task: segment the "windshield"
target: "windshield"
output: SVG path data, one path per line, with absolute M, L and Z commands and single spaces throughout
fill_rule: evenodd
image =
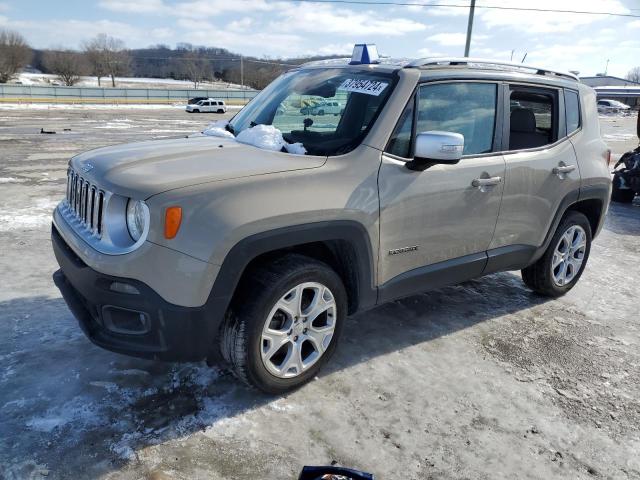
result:
M 380 112 L 393 87 L 393 78 L 391 74 L 374 73 L 358 70 L 336 69 L 311 69 L 289 72 L 276 79 L 231 120 L 229 129 L 235 135 L 256 125 L 271 125 L 282 132 L 284 140 L 290 143 L 302 143 L 309 155 L 338 155 L 350 151 L 360 143 Z

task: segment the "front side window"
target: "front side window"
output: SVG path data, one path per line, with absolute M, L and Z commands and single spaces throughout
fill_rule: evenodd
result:
M 580 115 L 579 100 L 578 93 L 574 91 L 565 90 L 565 96 L 566 128 L 567 134 L 570 134 L 577 130 L 580 126 Z
M 286 73 L 270 84 L 231 120 L 230 129 L 236 135 L 241 131 L 259 124 L 272 125 L 282 132 L 284 139 L 290 143 L 301 142 L 310 155 L 337 155 L 345 153 L 356 147 L 362 140 L 382 109 L 393 88 L 393 78 L 391 74 L 371 72 L 358 69 L 329 68 L 301 70 Z
M 557 105 L 557 98 L 555 92 L 536 89 L 528 89 L 524 87 L 511 87 L 511 101 L 509 150 L 517 150 L 541 147 L 555 142 L 557 138 L 557 123 L 556 119 Z
M 464 136 L 464 148 L 463 155 L 472 155 L 485 153 L 493 151 L 493 144 L 496 115 L 497 85 L 489 83 L 455 82 L 453 83 L 431 84 L 424 85 L 419 88 L 416 133 L 431 131 L 442 131 L 459 133 Z

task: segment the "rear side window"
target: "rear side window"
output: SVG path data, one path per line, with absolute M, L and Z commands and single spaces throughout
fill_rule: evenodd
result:
M 458 82 L 438 84 L 428 84 L 421 86 L 419 91 L 416 133 L 431 131 L 442 131 L 459 133 L 464 136 L 464 155 L 482 154 L 493 151 L 493 144 L 496 115 L 497 85 L 488 83 Z
M 534 90 L 525 88 L 511 87 L 510 108 L 510 125 L 509 150 L 517 150 L 541 147 L 555 142 L 557 138 L 557 95 L 552 91 L 547 92 L 539 89 Z
M 580 125 L 580 113 L 579 100 L 578 93 L 570 90 L 565 90 L 564 96 L 565 98 L 566 126 L 566 130 L 568 135 L 579 129 Z

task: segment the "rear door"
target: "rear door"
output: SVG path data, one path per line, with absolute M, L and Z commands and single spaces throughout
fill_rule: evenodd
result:
M 503 141 L 504 156 L 506 163 L 506 172 L 503 198 L 495 233 L 489 249 L 503 249 L 490 252 L 489 270 L 497 269 L 492 264 L 492 253 L 500 253 L 507 250 L 522 253 L 521 259 L 543 244 L 555 215 L 563 201 L 578 196 L 580 185 L 580 174 L 575 152 L 566 132 L 563 89 L 512 84 L 505 88 L 506 105 Z M 509 265 L 502 265 L 502 269 Z
M 501 144 L 502 123 L 500 85 L 492 82 L 451 81 L 419 85 L 414 101 L 407 106 L 383 155 L 379 174 L 380 228 L 379 280 L 382 301 L 419 291 L 441 284 L 452 283 L 480 275 L 486 263 L 486 251 L 492 239 L 501 200 L 505 165 L 502 155 L 496 152 Z M 434 165 L 422 172 L 409 170 L 404 163 L 412 158 L 415 135 L 420 132 L 435 130 L 455 132 L 465 135 L 465 147 L 461 161 L 454 165 Z M 487 180 L 482 187 L 473 186 L 477 179 Z

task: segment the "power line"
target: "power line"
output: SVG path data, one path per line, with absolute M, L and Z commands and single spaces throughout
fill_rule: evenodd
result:
M 356 5 L 379 6 L 406 6 L 429 7 L 456 8 L 460 8 L 469 9 L 469 4 L 454 4 L 430 3 L 383 1 L 361 0 L 283 0 L 294 3 L 320 3 L 343 4 Z M 577 10 L 553 9 L 548 9 L 529 7 L 515 7 L 491 5 L 475 5 L 476 9 L 517 11 L 532 12 L 560 13 L 575 14 L 612 16 L 617 17 L 640 18 L 640 14 L 631 14 Z

